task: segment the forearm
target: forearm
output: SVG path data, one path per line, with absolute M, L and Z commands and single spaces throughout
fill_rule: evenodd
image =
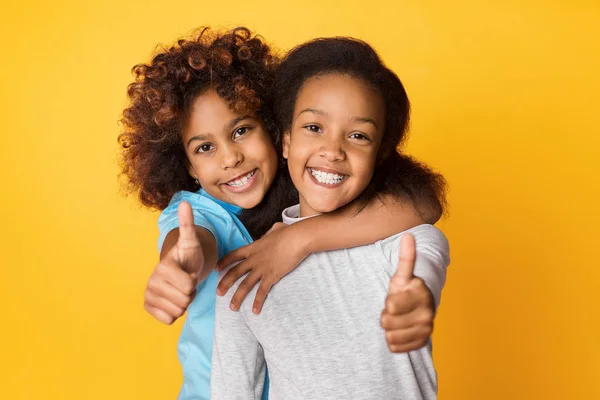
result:
M 379 199 L 375 198 L 360 211 L 356 205 L 352 204 L 337 211 L 301 221 L 289 227 L 289 234 L 297 244 L 299 250 L 305 255 L 312 253 L 354 247 L 368 244 L 378 241 L 426 222 L 422 218 L 410 204 L 390 198 Z

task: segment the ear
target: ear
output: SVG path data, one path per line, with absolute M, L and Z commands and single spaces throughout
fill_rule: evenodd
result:
M 282 148 L 282 154 L 285 159 L 288 159 L 290 143 L 291 139 L 291 134 L 290 130 L 286 130 L 283 135 Z
M 197 174 L 192 164 L 187 160 L 186 161 L 188 173 L 193 179 L 198 179 Z

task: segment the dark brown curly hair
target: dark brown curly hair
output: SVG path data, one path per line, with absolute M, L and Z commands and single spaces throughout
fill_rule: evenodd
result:
M 162 48 L 149 63 L 135 65 L 132 70 L 136 80 L 128 86 L 129 106 L 124 110 L 122 118 L 123 132 L 119 135 L 121 175 L 127 194 L 135 193 L 144 206 L 161 210 L 167 207 L 172 196 L 179 190 L 197 191 L 199 187 L 188 174 L 186 154 L 181 139 L 182 129 L 188 119 L 194 100 L 200 95 L 211 89 L 228 102 L 232 110 L 238 113 L 254 115 L 262 120 L 270 133 L 276 129 L 271 114 L 272 110 L 271 89 L 274 71 L 279 63 L 279 59 L 261 37 L 253 34 L 248 28 L 240 27 L 229 31 L 217 32 L 204 28 L 190 38 L 181 39 L 168 48 Z

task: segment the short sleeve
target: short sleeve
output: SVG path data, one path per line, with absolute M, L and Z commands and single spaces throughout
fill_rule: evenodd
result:
M 436 310 L 440 303 L 442 290 L 445 284 L 447 268 L 450 262 L 449 249 L 449 244 L 444 234 L 438 229 L 431 225 L 421 225 L 393 237 L 381 241 L 383 253 L 392 265 L 396 266 L 400 253 L 400 239 L 403 233 L 410 233 L 415 237 L 416 251 L 416 256 L 414 270 L 414 276 L 421 278 L 432 294 Z
M 202 227 L 208 230 L 215 239 L 218 249 L 220 245 L 215 227 L 203 213 L 211 211 L 205 209 L 204 205 L 201 201 L 201 197 L 195 193 L 182 191 L 175 194 L 167 208 L 164 209 L 158 219 L 159 236 L 158 243 L 158 251 L 160 252 L 167 236 L 170 231 L 179 227 L 179 223 L 177 211 L 180 203 L 186 201 L 190 203 L 193 211 L 194 221 L 194 225 Z

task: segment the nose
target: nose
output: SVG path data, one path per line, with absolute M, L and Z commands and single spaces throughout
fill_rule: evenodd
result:
M 342 142 L 339 138 L 335 137 L 336 138 L 326 138 L 319 151 L 320 156 L 324 158 L 329 162 L 343 161 L 346 157 Z
M 225 169 L 234 168 L 240 165 L 244 159 L 243 153 L 234 145 L 230 145 L 222 147 L 222 158 L 221 162 L 222 164 L 222 168 Z

